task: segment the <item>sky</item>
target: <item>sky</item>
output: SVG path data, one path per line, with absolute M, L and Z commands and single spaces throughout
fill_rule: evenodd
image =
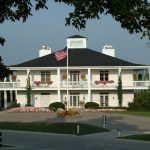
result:
M 66 38 L 70 36 L 77 35 L 85 36 L 88 40 L 87 43 L 87 47 L 93 50 L 101 52 L 103 46 L 107 44 L 112 45 L 115 49 L 117 59 L 118 58 L 139 64 L 143 64 L 150 65 L 150 47 L 147 46 L 148 40 L 147 38 L 140 39 L 141 35 L 137 34 L 130 35 L 126 29 L 122 29 L 119 23 L 114 21 L 111 16 L 101 16 L 100 20 L 95 19 L 87 21 L 87 27 L 83 30 L 80 31 L 71 26 L 65 26 L 65 19 L 68 15 L 73 9 L 73 8 L 64 4 L 54 3 L 55 2 L 50 2 L 48 10 L 34 11 L 32 17 L 29 17 L 26 23 L 18 22 L 13 23 L 9 21 L 7 21 L 1 25 L 0 31 L 0 35 L 6 39 L 5 47 L 0 46 L 0 56 L 2 56 L 3 62 L 6 65 L 13 65 L 21 63 L 38 57 L 39 49 L 44 45 L 50 47 L 53 53 L 54 52 L 63 48 L 66 46 Z

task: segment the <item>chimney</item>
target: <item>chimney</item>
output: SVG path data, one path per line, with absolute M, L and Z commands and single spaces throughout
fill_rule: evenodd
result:
M 112 45 L 104 45 L 103 50 L 102 48 L 102 53 L 110 56 L 115 57 L 115 50 Z
M 39 57 L 45 56 L 46 55 L 51 54 L 51 48 L 50 48 L 46 46 L 42 46 L 42 47 L 39 51 Z

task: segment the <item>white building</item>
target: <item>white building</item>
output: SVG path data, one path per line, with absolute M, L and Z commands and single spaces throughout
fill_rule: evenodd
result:
M 102 107 L 114 107 L 118 106 L 117 87 L 119 74 L 121 74 L 122 79 L 123 97 L 123 106 L 128 106 L 128 103 L 133 101 L 134 95 L 134 90 L 148 89 L 150 83 L 149 79 L 150 71 L 150 66 L 136 64 L 116 58 L 115 55 L 115 50 L 112 46 L 108 45 L 105 46 L 103 51 L 105 54 L 87 48 L 87 38 L 77 35 L 67 38 L 68 58 L 68 83 L 67 80 L 67 57 L 59 61 L 57 61 L 55 57 L 55 53 L 51 53 L 51 49 L 49 47 L 44 50 L 44 46 L 40 52 L 40 57 L 17 65 L 11 66 L 10 69 L 14 71 L 14 74 L 16 74 L 15 81 L 9 80 L 11 81 L 0 82 L 0 91 L 2 91 L 0 97 L 1 103 L 1 107 L 7 108 L 16 98 L 17 102 L 24 106 L 27 102 L 26 91 L 26 81 L 29 74 L 30 74 L 31 83 L 32 91 L 32 105 L 36 107 L 48 107 L 50 103 L 55 102 L 63 102 L 67 101 L 67 106 L 81 108 L 80 102 L 84 102 L 84 103 L 92 101 L 98 103 Z

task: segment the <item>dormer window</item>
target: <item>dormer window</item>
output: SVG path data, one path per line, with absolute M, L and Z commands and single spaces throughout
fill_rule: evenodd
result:
M 78 48 L 83 47 L 83 40 L 75 40 L 77 41 L 74 40 L 72 41 L 70 41 L 70 47 L 74 47 Z
M 67 47 L 70 48 L 86 48 L 87 47 L 86 44 L 86 39 L 87 41 L 86 37 L 78 36 L 80 35 L 76 35 L 74 36 L 68 37 L 67 40 Z

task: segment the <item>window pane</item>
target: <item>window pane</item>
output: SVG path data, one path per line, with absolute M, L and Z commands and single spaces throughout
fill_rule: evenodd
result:
M 100 81 L 103 81 L 104 80 L 103 76 L 100 76 Z
M 45 82 L 50 81 L 50 71 L 42 71 L 41 74 L 41 80 L 43 83 L 47 83 Z
M 102 96 L 100 96 L 100 106 L 102 106 L 103 108 L 104 104 L 104 97 Z
M 105 106 L 108 107 L 109 105 L 108 96 L 105 96 Z

